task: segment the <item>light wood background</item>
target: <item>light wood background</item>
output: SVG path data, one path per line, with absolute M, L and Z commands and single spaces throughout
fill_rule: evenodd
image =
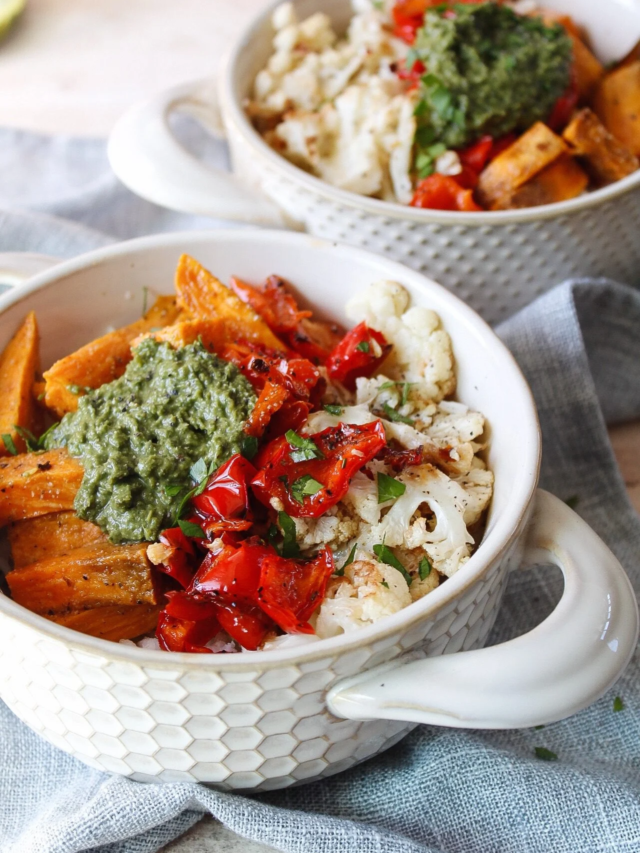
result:
M 87 0 L 28 0 L 27 11 L 4 43 L 0 44 L 0 125 L 9 125 L 47 133 L 106 137 L 117 117 L 134 102 L 169 86 L 215 73 L 221 54 L 255 12 L 266 4 L 263 0 Z M 268 848 L 245 841 L 207 818 L 167 849 L 167 853 L 264 853 Z M 614 428 L 609 433 L 632 500 L 640 513 L 640 422 Z

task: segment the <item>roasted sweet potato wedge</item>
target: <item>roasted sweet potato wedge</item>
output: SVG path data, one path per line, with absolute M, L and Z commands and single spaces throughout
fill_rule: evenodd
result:
M 199 319 L 181 322 L 163 328 L 155 332 L 149 332 L 135 339 L 132 343 L 132 350 L 143 340 L 150 337 L 158 341 L 166 342 L 176 349 L 191 344 L 200 339 L 205 347 L 211 352 L 219 351 L 225 344 L 235 341 L 234 336 L 229 334 L 228 325 L 222 319 Z
M 495 210 L 498 204 L 502 205 L 505 198 L 513 197 L 516 190 L 569 150 L 563 139 L 541 122 L 537 122 L 508 148 L 494 159 L 481 174 L 477 190 L 478 201 L 486 208 Z
M 56 449 L 40 454 L 30 453 L 12 457 L 0 457 L 0 527 L 15 521 L 33 518 L 51 513 L 73 509 L 75 495 L 81 484 L 84 473 L 83 466 L 63 449 Z
M 89 343 L 80 349 L 55 363 L 44 375 L 45 383 L 45 405 L 60 417 L 68 412 L 77 410 L 78 400 L 87 389 L 94 389 L 121 376 L 132 357 L 131 342 L 146 332 L 172 324 L 181 312 L 174 297 L 161 296 L 141 319 L 132 324 L 109 333 Z
M 281 351 L 286 349 L 285 345 L 276 337 L 262 318 L 248 305 L 243 302 L 233 291 L 226 287 L 197 261 L 188 255 L 181 255 L 176 272 L 176 286 L 179 304 L 196 318 L 220 320 L 225 324 L 230 339 L 245 341 Z
M 45 515 L 22 521 L 13 522 L 8 529 L 8 534 L 14 570 L 45 559 L 65 554 L 96 541 L 107 542 L 107 537 L 97 525 L 81 519 L 72 511 L 65 511 Z
M 575 80 L 580 103 L 587 103 L 591 97 L 596 87 L 605 74 L 604 67 L 587 46 L 584 41 L 572 33 L 569 33 L 573 46 Z
M 586 190 L 590 178 L 571 155 L 565 154 L 555 161 L 513 192 L 503 197 L 494 203 L 493 210 L 533 207 L 563 201 L 576 197 Z
M 20 426 L 32 432 L 37 431 L 39 416 L 37 407 L 32 391 L 39 365 L 39 334 L 34 312 L 30 312 L 5 349 L 0 356 L 0 436 L 7 434 L 18 452 L 26 449 L 24 441 L 15 427 Z M 0 438 L 0 456 L 8 455 L 11 451 L 5 445 L 4 439 Z
M 163 606 L 143 604 L 130 606 L 108 606 L 50 616 L 43 614 L 52 621 L 85 634 L 116 642 L 122 639 L 132 639 L 149 633 L 155 630 L 159 613 Z
M 573 153 L 581 157 L 593 183 L 597 186 L 603 186 L 617 181 L 636 171 L 640 165 L 637 157 L 633 154 L 612 135 L 590 109 L 586 108 L 577 112 L 563 133 L 563 137 L 570 146 Z
M 594 94 L 593 109 L 610 133 L 623 145 L 636 156 L 640 156 L 640 61 L 636 61 L 608 73 L 599 84 Z
M 8 573 L 7 579 L 13 599 L 34 612 L 50 616 L 97 607 L 116 606 L 153 605 L 157 603 L 151 573 L 151 568 L 146 556 L 146 545 L 116 545 L 102 541 L 92 543 L 69 553 L 41 560 Z

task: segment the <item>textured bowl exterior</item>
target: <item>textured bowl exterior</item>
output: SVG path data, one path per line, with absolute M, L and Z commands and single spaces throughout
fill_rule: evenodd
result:
M 337 201 L 326 194 L 310 189 L 307 182 L 292 179 L 286 169 L 278 168 L 232 124 L 228 122 L 227 129 L 235 173 L 267 195 L 286 215 L 294 227 L 301 227 L 314 236 L 357 246 L 388 257 L 436 280 L 462 299 L 492 325 L 500 323 L 567 278 L 588 276 L 607 277 L 627 282 L 635 281 L 640 273 L 640 187 L 636 186 L 606 201 L 565 214 L 511 222 L 490 222 L 492 214 L 486 214 L 486 224 L 472 225 L 421 221 L 402 215 L 374 213 L 358 202 Z
M 338 773 L 390 747 L 415 726 L 409 723 L 382 720 L 363 722 L 335 718 L 325 707 L 326 692 L 340 679 L 405 655 L 415 657 L 433 656 L 482 647 L 496 618 L 509 571 L 519 560 L 520 553 L 517 538 L 499 559 L 488 565 L 481 576 L 431 617 L 370 644 L 366 642 L 344 653 L 323 654 L 290 665 L 252 666 L 249 655 L 238 655 L 238 668 L 216 668 L 183 664 L 168 655 L 166 666 L 147 666 L 119 658 L 117 644 L 110 655 L 100 655 L 83 647 L 81 634 L 78 643 L 58 640 L 16 618 L 0 618 L 0 693 L 12 712 L 52 744 L 97 769 L 148 782 L 206 782 L 224 790 L 252 789 L 271 790 Z

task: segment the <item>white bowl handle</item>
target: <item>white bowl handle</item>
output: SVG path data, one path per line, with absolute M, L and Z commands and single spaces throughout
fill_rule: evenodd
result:
M 524 566 L 545 562 L 560 566 L 564 576 L 564 592 L 558 605 L 549 617 L 529 633 L 497 646 L 404 663 L 392 662 L 337 683 L 328 694 L 328 706 L 333 715 L 351 719 L 392 719 L 461 728 L 484 729 L 520 728 L 550 723 L 574 714 L 600 697 L 617 679 L 633 654 L 638 638 L 638 611 L 633 589 L 619 562 L 592 529 L 559 499 L 539 489 L 527 537 Z
M 210 81 L 201 80 L 176 86 L 130 108 L 116 123 L 109 138 L 108 155 L 113 170 L 120 180 L 137 195 L 164 207 L 182 212 L 250 223 L 283 227 L 285 221 L 277 208 L 262 195 L 243 184 L 230 173 L 205 166 L 176 140 L 169 123 L 170 114 L 178 109 L 194 116 L 217 136 L 224 136 L 224 129 L 219 114 L 215 93 Z

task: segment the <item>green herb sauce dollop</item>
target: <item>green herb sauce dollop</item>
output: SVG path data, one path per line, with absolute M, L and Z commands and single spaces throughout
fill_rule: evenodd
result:
M 572 60 L 572 43 L 561 25 L 547 26 L 539 19 L 517 14 L 507 7 L 492 2 L 477 4 L 460 4 L 428 10 L 407 63 L 418 58 L 427 69 L 421 83 L 422 99 L 416 109 L 419 126 L 416 137 L 418 157 L 429 158 L 429 149 L 438 144 L 455 149 L 464 147 L 487 133 L 497 138 L 511 131 L 524 131 L 537 121 L 548 117 L 556 101 L 569 86 Z
M 250 384 L 234 365 L 211 355 L 200 342 L 174 349 L 168 344 L 148 339 L 140 344 L 122 377 L 80 398 L 77 412 L 67 414 L 46 439 L 47 448 L 63 446 L 83 464 L 85 475 L 75 500 L 75 509 L 79 516 L 100 526 L 114 543 L 156 541 L 161 530 L 175 523 L 175 515 L 184 495 L 192 486 L 189 470 L 200 458 L 214 470 L 242 448 L 243 424 L 254 408 L 256 397 Z

